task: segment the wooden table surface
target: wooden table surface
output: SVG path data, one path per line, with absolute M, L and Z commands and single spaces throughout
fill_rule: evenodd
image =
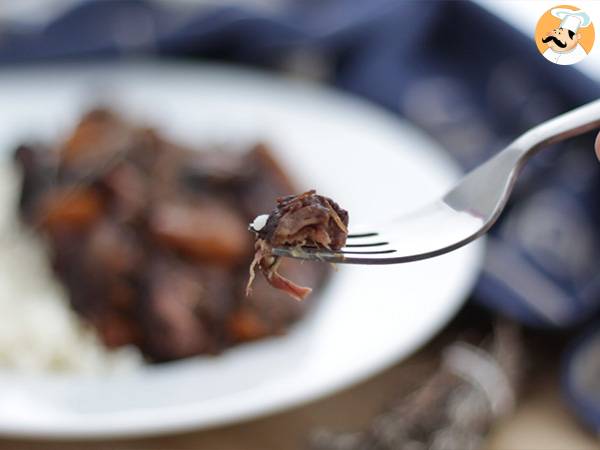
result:
M 417 385 L 423 375 L 435 369 L 435 352 L 440 351 L 430 346 L 408 360 L 357 386 L 333 396 L 287 412 L 241 424 L 211 430 L 154 438 L 105 442 L 43 442 L 12 440 L 0 440 L 0 450 L 193 450 L 306 450 L 306 437 L 309 431 L 321 426 L 342 430 L 357 430 L 380 410 L 381 405 Z M 600 438 L 595 437 L 581 428 L 562 403 L 557 388 L 556 371 L 551 367 L 531 383 L 515 414 L 495 427 L 484 450 L 587 450 L 600 449 Z

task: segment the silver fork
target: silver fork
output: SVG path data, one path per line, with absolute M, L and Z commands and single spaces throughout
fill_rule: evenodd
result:
M 600 127 L 600 99 L 585 105 L 547 121 L 526 132 L 493 157 L 467 174 L 448 192 L 441 198 L 411 213 L 400 216 L 385 223 L 351 230 L 346 246 L 338 252 L 306 247 L 299 252 L 297 248 L 279 247 L 273 249 L 274 255 L 339 263 L 364 264 L 389 264 L 402 263 L 430 258 L 455 250 L 471 242 L 486 233 L 496 221 L 505 207 L 519 173 L 531 156 L 546 146 Z

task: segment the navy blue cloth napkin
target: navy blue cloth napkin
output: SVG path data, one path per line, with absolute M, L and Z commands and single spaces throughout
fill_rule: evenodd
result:
M 75 59 L 126 58 L 135 55 L 223 60 L 281 70 L 306 63 L 333 85 L 366 98 L 408 119 L 438 140 L 466 170 L 482 162 L 521 133 L 541 121 L 599 97 L 600 86 L 571 67 L 552 65 L 537 52 L 533 38 L 522 34 L 470 2 L 433 2 L 378 0 L 316 0 L 263 2 L 253 6 L 198 6 L 184 9 L 138 0 L 84 2 L 43 26 L 25 29 L 0 24 L 0 66 Z M 505 214 L 490 233 L 485 268 L 474 293 L 474 299 L 525 324 L 540 327 L 571 327 L 594 318 L 600 307 L 600 275 L 596 265 L 600 258 L 600 165 L 594 160 L 592 133 L 543 152 L 528 165 Z

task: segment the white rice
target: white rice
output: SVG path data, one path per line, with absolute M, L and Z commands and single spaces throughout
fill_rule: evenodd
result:
M 137 348 L 127 348 L 111 351 L 104 347 L 93 329 L 85 325 L 69 307 L 66 293 L 52 274 L 42 243 L 38 240 L 21 225 L 16 217 L 16 200 L 20 183 L 12 164 L 4 162 L 0 164 L 0 368 L 24 372 L 42 372 L 46 371 L 87 373 L 91 374 L 108 372 L 133 370 L 144 362 Z

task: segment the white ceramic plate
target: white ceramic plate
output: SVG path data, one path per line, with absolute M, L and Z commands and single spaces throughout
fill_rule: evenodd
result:
M 43 437 L 107 437 L 154 434 L 220 425 L 279 411 L 332 393 L 370 376 L 412 353 L 445 324 L 467 297 L 480 267 L 483 247 L 481 241 L 437 259 L 386 267 L 340 267 L 316 308 L 284 337 L 268 339 L 234 348 L 217 357 L 199 357 L 160 366 L 148 366 L 134 373 L 99 377 L 42 375 L 20 376 L 0 371 L 0 434 Z M 142 65 L 67 67 L 1 72 L 0 77 L 0 149 L 9 150 L 24 137 L 56 138 L 71 126 L 83 109 L 100 99 L 139 119 L 151 122 L 176 139 L 198 145 L 207 141 L 235 144 L 261 139 L 269 142 L 303 188 L 313 187 L 347 207 L 355 224 L 377 218 L 381 207 L 404 211 L 425 203 L 448 188 L 460 172 L 447 155 L 433 142 L 406 123 L 361 100 L 320 87 L 237 68 L 207 65 Z

